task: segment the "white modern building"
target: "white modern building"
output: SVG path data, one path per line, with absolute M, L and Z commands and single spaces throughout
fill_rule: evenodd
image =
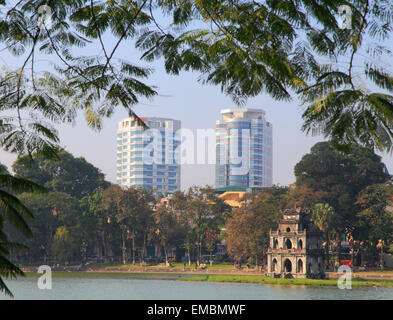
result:
M 265 119 L 265 111 L 261 109 L 240 108 L 221 109 L 221 119 L 216 122 L 216 189 L 219 191 L 247 191 L 254 188 L 267 187 L 272 186 L 272 124 Z
M 126 118 L 119 122 L 117 137 L 117 183 L 125 188 L 130 187 L 151 189 L 157 193 L 172 193 L 180 188 L 180 163 L 177 158 L 175 150 L 180 143 L 180 141 L 175 140 L 176 131 L 180 129 L 181 125 L 181 121 L 164 118 L 150 117 L 141 119 L 147 126 L 145 129 L 136 118 Z

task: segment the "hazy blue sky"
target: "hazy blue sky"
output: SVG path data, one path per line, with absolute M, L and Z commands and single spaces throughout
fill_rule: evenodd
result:
M 230 99 L 220 92 L 220 88 L 212 86 L 203 86 L 197 83 L 197 74 L 183 73 L 179 76 L 168 76 L 160 65 L 157 65 L 157 69 L 154 75 L 150 78 L 149 83 L 157 84 L 159 93 L 166 96 L 158 96 L 152 101 L 147 101 L 135 107 L 135 111 L 142 116 L 151 116 L 168 117 L 181 120 L 183 128 L 195 129 L 200 128 L 215 128 L 215 122 L 220 116 L 220 109 L 236 106 Z M 307 137 L 300 129 L 302 124 L 301 113 L 301 108 L 296 101 L 286 103 L 274 101 L 267 95 L 261 95 L 248 102 L 247 107 L 260 108 L 266 110 L 266 117 L 273 125 L 273 183 L 284 185 L 294 182 L 293 168 L 303 155 L 308 152 L 313 144 L 323 139 L 319 137 Z M 62 145 L 76 156 L 82 156 L 102 170 L 110 181 L 115 182 L 116 166 L 116 137 L 118 121 L 127 116 L 126 112 L 120 108 L 113 117 L 104 121 L 103 131 L 95 132 L 86 126 L 82 114 L 75 126 L 63 126 L 59 127 L 60 136 Z M 213 185 L 215 176 L 214 165 L 183 165 L 182 170 L 182 188 L 186 188 L 191 185 Z M 15 157 L 0 150 L 0 158 L 2 162 L 10 166 Z M 383 156 L 389 170 L 393 172 L 393 162 L 391 156 Z
M 156 86 L 160 95 L 156 97 L 151 101 L 143 101 L 135 107 L 136 113 L 141 116 L 153 116 L 174 118 L 182 121 L 182 127 L 192 129 L 205 128 L 215 128 L 215 122 L 220 116 L 220 109 L 236 107 L 230 98 L 222 94 L 219 87 L 201 85 L 197 82 L 198 74 L 184 72 L 177 76 L 171 76 L 166 74 L 161 60 L 151 65 L 155 70 L 154 74 L 145 82 Z M 294 182 L 293 167 L 301 158 L 317 141 L 323 141 L 322 137 L 310 137 L 301 132 L 302 121 L 301 117 L 302 109 L 297 101 L 287 102 L 278 102 L 273 100 L 267 95 L 262 94 L 257 97 L 249 100 L 246 107 L 259 108 L 266 110 L 266 117 L 273 125 L 273 182 L 277 184 L 286 185 Z M 116 138 L 118 121 L 128 116 L 125 110 L 119 108 L 113 117 L 105 120 L 103 130 L 97 133 L 86 127 L 82 113 L 75 126 L 67 126 L 63 125 L 58 128 L 62 144 L 65 148 L 76 156 L 82 156 L 102 170 L 108 180 L 115 182 L 116 168 Z M 183 165 L 182 170 L 182 188 L 186 188 L 192 185 L 214 185 L 215 174 L 214 165 Z M 120 56 L 140 65 L 147 65 L 137 60 L 140 55 L 130 42 L 121 45 L 119 52 Z M 0 65 L 10 67 L 20 66 L 20 62 L 2 50 L 0 54 Z M 0 162 L 10 166 L 16 157 L 0 150 Z M 393 173 L 393 161 L 391 155 L 384 155 L 383 159 L 389 170 Z M 41 68 L 48 69 L 48 58 L 40 60 Z M 105 36 L 105 42 L 111 49 L 114 40 Z M 97 53 L 96 48 L 88 49 L 88 51 Z

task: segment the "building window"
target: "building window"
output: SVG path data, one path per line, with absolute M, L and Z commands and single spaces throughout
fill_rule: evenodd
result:
M 273 272 L 277 271 L 277 260 L 274 258 L 272 262 L 271 271 Z
M 284 272 L 292 272 L 292 264 L 290 260 L 288 259 L 286 259 L 284 263 Z
M 298 260 L 297 272 L 302 273 L 303 273 L 303 263 L 301 259 Z

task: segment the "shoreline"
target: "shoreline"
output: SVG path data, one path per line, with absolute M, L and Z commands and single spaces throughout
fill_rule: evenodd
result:
M 338 283 L 337 278 L 325 279 L 294 278 L 293 279 L 275 278 L 264 276 L 253 276 L 235 275 L 230 277 L 223 275 L 207 275 L 205 276 L 181 279 L 181 281 L 219 282 L 244 283 L 249 283 L 265 285 L 295 286 L 325 287 L 337 287 Z M 356 278 L 352 278 L 352 287 L 356 288 L 375 287 L 393 287 L 393 281 L 391 280 Z
M 170 270 L 118 270 L 114 268 L 108 269 L 95 269 L 76 271 L 67 270 L 65 271 L 52 271 L 52 276 L 57 277 L 111 277 L 130 278 L 148 280 L 161 280 L 207 282 L 223 282 L 267 285 L 297 286 L 324 287 L 330 287 L 337 286 L 339 274 L 333 273 L 329 273 L 329 279 L 291 278 L 293 279 L 277 278 L 273 278 L 265 275 L 258 271 L 251 272 L 243 271 L 216 270 L 212 272 L 208 270 L 204 270 L 196 271 L 192 270 L 188 271 Z M 393 287 L 393 272 L 386 274 L 368 273 L 353 273 L 352 284 L 353 288 L 370 287 Z M 41 276 L 37 271 L 30 268 L 24 268 L 25 276 Z

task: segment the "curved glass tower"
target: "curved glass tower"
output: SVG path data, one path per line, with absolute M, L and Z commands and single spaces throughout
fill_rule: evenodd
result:
M 221 120 L 216 121 L 216 189 L 219 191 L 240 191 L 249 190 L 254 188 L 269 187 L 272 185 L 272 125 L 265 118 L 265 111 L 260 109 L 240 108 L 233 108 L 221 110 Z

